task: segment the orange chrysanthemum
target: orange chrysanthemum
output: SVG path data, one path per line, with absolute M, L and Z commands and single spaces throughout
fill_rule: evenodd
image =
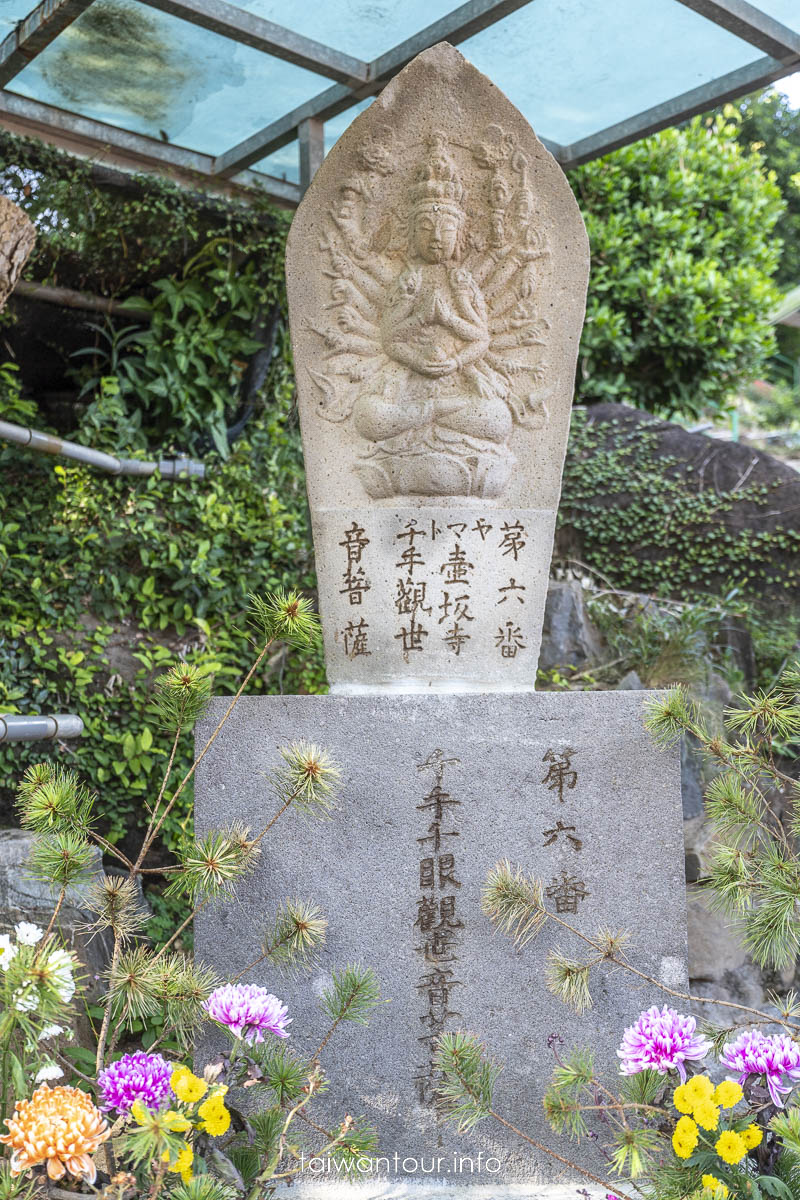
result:
M 0 1142 L 10 1145 L 13 1151 L 10 1163 L 11 1175 L 17 1175 L 45 1162 L 48 1176 L 56 1182 L 68 1173 L 94 1184 L 96 1177 L 96 1167 L 91 1155 L 110 1135 L 110 1129 L 89 1095 L 77 1088 L 69 1086 L 50 1087 L 44 1084 L 34 1092 L 31 1099 L 17 1101 L 13 1116 L 5 1121 L 10 1132 L 0 1138 Z

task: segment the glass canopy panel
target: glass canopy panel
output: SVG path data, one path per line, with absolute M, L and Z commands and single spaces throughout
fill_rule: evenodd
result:
M 0 0 L 0 37 L 5 37 L 12 27 L 29 14 L 35 6 L 35 0 Z
M 458 7 L 459 0 L 328 0 L 315 4 L 306 0 L 238 0 L 238 5 L 264 18 L 346 53 L 365 60 L 372 60 Z
M 330 80 L 131 0 L 97 0 L 9 84 L 9 90 L 87 117 L 213 155 L 219 154 L 331 85 Z
M 800 33 L 800 3 L 796 0 L 755 0 L 757 8 L 788 27 Z
M 646 0 L 646 19 L 641 0 L 537 0 L 461 44 L 462 52 L 506 93 L 540 135 L 566 146 L 763 57 L 757 49 L 674 0 Z
M 299 182 L 298 142 L 294 142 L 254 164 L 253 169 L 293 182 Z M 366 109 L 373 102 L 371 97 L 325 123 L 325 149 L 326 155 L 338 139 L 358 115 Z

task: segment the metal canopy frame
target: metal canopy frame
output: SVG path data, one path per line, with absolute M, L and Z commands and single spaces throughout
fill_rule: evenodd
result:
M 215 158 L 26 98 L 5 89 L 9 83 L 91 4 L 93 0 L 43 0 L 0 45 L 0 113 L 6 128 L 47 140 L 83 156 L 99 157 L 124 169 L 163 172 L 182 182 L 231 195 L 260 187 L 275 203 L 295 207 L 324 157 L 324 123 L 375 94 L 418 53 L 442 40 L 456 45 L 536 0 L 470 0 L 370 62 L 347 55 L 221 0 L 142 0 L 149 6 L 330 79 L 333 85 Z M 800 35 L 746 0 L 677 0 L 682 4 L 763 52 L 764 57 L 572 144 L 564 145 L 541 139 L 566 170 L 701 112 L 773 82 L 800 67 Z M 248 168 L 255 163 L 296 140 L 298 144 L 300 186 Z

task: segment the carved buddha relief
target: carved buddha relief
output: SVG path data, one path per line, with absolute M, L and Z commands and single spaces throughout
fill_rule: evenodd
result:
M 415 496 L 501 499 L 516 461 L 510 445 L 515 424 L 534 431 L 547 422 L 544 352 L 549 324 L 537 310 L 538 276 L 550 253 L 537 221 L 528 160 L 514 134 L 490 123 L 477 143 L 466 146 L 438 131 L 398 153 L 388 126 L 381 138 L 368 138 L 360 149 L 358 169 L 342 182 L 320 244 L 331 286 L 325 321 L 311 325 L 323 352 L 323 369 L 307 368 L 320 397 L 318 413 L 329 422 L 347 422 L 359 440 L 354 470 L 367 494 L 374 499 Z M 468 197 L 463 177 L 467 170 L 480 181 L 477 195 Z

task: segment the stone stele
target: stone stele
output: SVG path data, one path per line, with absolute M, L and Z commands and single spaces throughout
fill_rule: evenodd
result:
M 588 277 L 588 243 L 582 219 L 564 173 L 508 99 L 449 44 L 440 43 L 415 58 L 350 127 L 327 156 L 295 215 L 287 245 L 287 286 L 329 680 L 333 690 L 508 690 L 533 687 Z
M 313 1115 L 330 1129 L 348 1113 L 376 1127 L 380 1138 L 371 1176 L 359 1184 L 343 1182 L 327 1160 L 312 1161 L 291 1192 L 298 1200 L 391 1197 L 572 1199 L 583 1185 L 593 1197 L 606 1195 L 491 1119 L 462 1136 L 436 1120 L 432 1039 L 443 1031 L 468 1030 L 479 1036 L 504 1068 L 496 1087 L 495 1111 L 536 1140 L 597 1171 L 602 1161 L 594 1146 L 577 1146 L 548 1128 L 541 1101 L 556 1060 L 547 1040 L 556 1035 L 556 1049 L 591 1046 L 612 1085 L 619 1066 L 615 1053 L 625 1027 L 664 995 L 621 970 L 593 969 L 593 1007 L 578 1017 L 551 995 L 545 984 L 547 950 L 556 947 L 579 958 L 586 948 L 576 935 L 551 922 L 522 952 L 494 929 L 480 907 L 486 874 L 503 858 L 541 879 L 548 910 L 589 936 L 604 928 L 629 931 L 628 960 L 634 967 L 676 989 L 686 988 L 686 924 L 678 752 L 657 750 L 643 726 L 643 693 L 544 693 L 537 694 L 244 697 L 196 771 L 196 821 L 199 834 L 238 819 L 255 831 L 266 825 L 277 807 L 265 778 L 280 764 L 279 748 L 302 739 L 324 746 L 342 770 L 341 800 L 332 820 L 319 823 L 291 811 L 264 838 L 258 868 L 241 884 L 236 901 L 197 914 L 196 955 L 232 979 L 259 957 L 263 938 L 284 898 L 297 897 L 318 903 L 329 919 L 328 940 L 311 975 L 283 976 L 264 963 L 242 977 L 278 993 L 293 1017 L 290 1048 L 312 1055 L 328 1026 L 317 1002 L 335 970 L 355 961 L 374 968 L 384 1000 L 367 1027 L 345 1023 L 335 1031 L 322 1057 L 332 1087 Z M 229 703 L 218 697 L 198 728 L 201 746 Z M 222 1047 L 211 1039 L 199 1059 Z

